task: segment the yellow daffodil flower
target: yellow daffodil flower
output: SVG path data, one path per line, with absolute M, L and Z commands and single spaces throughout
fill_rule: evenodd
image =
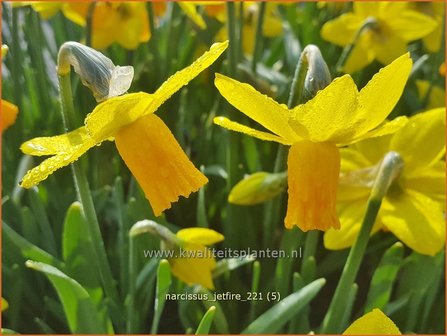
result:
M 431 17 L 436 20 L 438 24 L 436 28 L 429 34 L 423 38 L 423 42 L 426 49 L 431 52 L 435 52 L 439 51 L 442 42 L 443 22 L 445 15 L 445 6 L 444 1 L 431 1 L 423 2 L 417 1 L 419 2 L 411 2 L 410 5 L 412 8 L 421 13 Z
M 203 70 L 210 66 L 224 51 L 228 47 L 228 42 L 214 44 L 208 51 L 188 67 L 176 73 L 163 83 L 155 93 L 151 94 L 142 92 L 126 94 L 122 96 L 111 98 L 99 104 L 85 119 L 85 126 L 79 128 L 66 134 L 50 137 L 41 137 L 30 140 L 22 144 L 21 149 L 25 154 L 40 156 L 45 155 L 53 155 L 38 166 L 27 172 L 21 183 L 22 187 L 29 188 L 44 180 L 55 171 L 75 161 L 92 147 L 100 145 L 104 140 L 114 140 L 119 153 L 139 183 L 151 205 L 156 216 L 160 215 L 163 211 L 171 207 L 171 203 L 177 201 L 180 195 L 188 197 L 190 193 L 196 191 L 208 181 L 206 177 L 194 167 L 164 122 L 158 117 L 154 113 L 169 97 L 194 78 Z
M 445 90 L 439 86 L 433 85 L 428 81 L 424 80 L 417 80 L 415 81 L 418 92 L 419 98 L 422 100 L 426 99 L 426 95 L 428 94 L 427 104 L 426 109 L 432 109 L 445 106 Z
M 412 64 L 408 54 L 400 57 L 388 66 L 380 70 L 359 93 L 351 77 L 347 75 L 337 78 L 308 102 L 291 109 L 256 91 L 253 87 L 216 73 L 215 84 L 223 96 L 235 107 L 248 116 L 275 134 L 256 130 L 232 121 L 224 117 L 217 117 L 213 121 L 220 126 L 264 140 L 276 142 L 290 146 L 288 157 L 288 204 L 285 225 L 289 229 L 296 225 L 304 231 L 315 229 L 324 230 L 340 227 L 335 207 L 340 164 L 338 145 L 344 145 L 365 139 L 395 132 L 406 122 L 406 118 L 398 118 L 391 122 L 383 123 L 399 99 L 409 75 Z
M 30 5 L 35 11 L 39 13 L 43 20 L 49 19 L 61 10 L 64 16 L 73 22 L 81 26 L 85 26 L 87 13 L 88 12 L 89 2 L 77 2 L 67 1 L 63 2 L 43 1 L 13 1 L 12 4 L 13 7 L 17 7 L 26 6 Z
M 180 248 L 184 251 L 179 251 L 177 257 L 168 259 L 171 266 L 172 273 L 178 278 L 188 284 L 199 284 L 208 289 L 214 289 L 212 277 L 212 272 L 216 266 L 216 262 L 214 257 L 210 250 L 205 246 L 215 244 L 224 240 L 224 236 L 216 231 L 204 228 L 188 228 L 177 231 L 176 236 L 180 242 Z
M 350 327 L 343 332 L 343 335 L 401 335 L 400 331 L 391 319 L 386 316 L 380 309 L 373 309 L 372 311 L 364 315 L 352 323 Z
M 441 75 L 445 77 L 446 69 L 445 60 L 439 67 L 439 72 Z
M 18 111 L 18 107 L 15 105 L 9 102 L 2 99 L 1 102 L 1 130 L 2 132 L 15 123 L 17 117 Z
M 337 231 L 331 230 L 325 233 L 324 242 L 327 249 L 339 249 L 351 246 L 356 238 L 360 229 L 361 221 L 366 209 L 366 203 L 370 190 L 371 182 L 374 178 L 374 167 L 388 151 L 395 151 L 399 153 L 404 163 L 404 169 L 390 188 L 382 203 L 374 229 L 373 233 L 382 228 L 389 230 L 400 240 L 416 252 L 427 255 L 434 255 L 442 249 L 445 241 L 445 225 L 444 214 L 445 192 L 445 163 L 442 159 L 445 152 L 445 128 L 446 124 L 445 107 L 418 114 L 410 118 L 408 123 L 401 129 L 394 134 L 374 139 L 369 139 L 342 150 L 342 182 L 339 187 L 340 218 L 341 229 Z
M 251 54 L 253 51 L 255 40 L 255 35 L 259 11 L 259 3 L 253 2 L 244 2 L 244 15 L 242 33 L 242 37 L 243 51 L 247 54 Z M 263 27 L 263 36 L 270 37 L 278 36 L 282 34 L 282 23 L 276 12 L 277 4 L 267 3 L 265 13 Z M 208 13 L 212 13 L 219 21 L 226 22 L 226 14 L 225 7 L 220 4 L 210 5 L 206 7 L 215 7 L 214 10 L 219 9 L 219 11 L 208 10 Z M 228 39 L 228 27 L 226 25 L 220 29 L 216 35 L 216 41 L 222 41 Z
M 369 26 L 364 29 L 357 40 L 344 66 L 344 72 L 351 73 L 357 71 L 368 65 L 375 59 L 385 65 L 389 64 L 393 60 L 407 51 L 407 43 L 427 36 L 437 28 L 438 24 L 433 18 L 410 9 L 406 2 L 366 2 L 360 1 L 353 3 L 353 12 L 344 14 L 339 17 L 324 24 L 321 30 L 321 34 L 324 39 L 339 46 L 346 46 L 352 43 L 357 33 L 361 27 L 368 23 Z

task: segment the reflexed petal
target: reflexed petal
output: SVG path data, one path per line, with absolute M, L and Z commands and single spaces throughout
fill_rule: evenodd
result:
M 195 284 L 199 284 L 206 288 L 211 290 L 214 289 L 212 278 L 212 270 L 215 268 L 216 264 L 211 252 L 204 246 L 194 244 L 190 244 L 189 246 L 184 247 L 185 251 L 185 254 L 192 253 L 190 258 L 184 257 L 169 259 L 172 273 L 181 280 L 190 285 Z
M 86 117 L 85 122 L 86 127 L 91 136 L 98 142 L 101 142 L 108 138 L 112 137 L 123 127 L 134 122 L 141 117 L 154 113 L 157 110 L 153 108 L 154 95 L 149 94 L 142 92 L 132 93 L 117 97 L 111 98 L 97 105 L 93 111 Z
M 289 151 L 288 160 L 288 192 L 289 196 L 285 224 L 286 228 L 290 229 L 295 225 L 304 231 L 312 230 L 316 229 L 325 231 L 332 227 L 338 229 L 340 226 L 336 212 L 336 195 L 339 176 L 340 158 L 338 149 L 335 145 L 327 143 L 313 143 L 309 141 L 301 141 L 292 145 Z
M 331 229 L 325 232 L 324 237 L 324 247 L 331 250 L 340 250 L 352 246 L 356 239 L 360 230 L 366 211 L 368 193 L 366 196 L 359 200 L 349 202 L 349 204 L 343 204 L 338 212 L 340 223 L 340 229 L 338 230 Z M 381 226 L 377 220 L 372 229 L 371 235 L 377 232 Z
M 426 15 L 417 12 L 412 10 L 405 10 L 396 15 L 394 15 L 387 20 L 387 24 L 390 26 L 394 33 L 398 35 L 403 39 L 408 42 L 416 40 L 428 35 L 432 32 L 438 27 L 438 23 L 432 18 Z
M 179 230 L 176 234 L 178 238 L 182 240 L 187 243 L 191 243 L 205 245 L 211 245 L 219 242 L 224 240 L 224 236 L 221 234 L 213 230 L 205 228 L 200 228 L 188 228 Z
M 218 57 L 225 51 L 228 46 L 228 41 L 220 43 L 215 43 L 211 46 L 210 50 L 206 52 L 189 66 L 177 72 L 166 80 L 154 94 L 155 99 L 154 104 L 151 108 L 156 110 L 168 99 L 174 94 L 217 60 Z
M 170 131 L 161 119 L 154 115 L 148 115 L 123 128 L 116 135 L 115 142 L 121 156 L 142 188 L 153 209 L 155 215 L 159 216 L 163 211 L 171 207 L 171 203 L 176 202 L 180 196 L 188 197 L 190 193 L 196 191 L 209 181 L 199 170 L 198 172 L 179 145 Z
M 381 310 L 377 309 L 373 309 L 372 311 L 366 314 L 352 323 L 350 327 L 343 332 L 343 335 L 401 335 L 400 331 L 391 319 L 386 316 Z
M 27 141 L 22 144 L 20 148 L 23 153 L 26 154 L 35 156 L 52 155 L 60 154 L 65 153 L 71 151 L 74 146 L 78 146 L 84 143 L 89 142 L 93 142 L 93 140 L 89 135 L 85 127 L 81 127 L 77 129 L 68 133 L 56 136 L 48 137 L 38 137 Z
M 187 1 L 179 1 L 178 4 L 182 9 L 187 16 L 200 28 L 202 29 L 206 29 L 206 24 L 202 17 L 197 11 L 195 5 L 196 4 L 185 2 Z
M 397 59 L 389 65 L 383 68 L 375 75 L 360 92 L 359 97 L 359 101 L 360 107 L 357 112 L 357 115 L 352 117 L 364 121 L 359 126 L 359 134 L 365 133 L 373 129 L 382 123 L 391 112 L 401 96 L 410 72 L 412 66 L 412 62 L 408 53 Z
M 446 136 L 445 130 L 446 126 L 446 116 L 445 108 L 440 108 L 418 114 L 410 118 L 408 123 L 398 132 L 394 135 L 391 141 L 390 149 L 396 151 L 402 156 L 405 163 L 405 170 L 411 172 L 415 170 L 422 169 L 433 164 L 441 159 L 445 152 Z
M 406 190 L 396 195 L 392 195 L 386 198 L 380 211 L 383 224 L 400 240 L 416 252 L 427 255 L 434 255 L 439 252 L 443 248 L 445 241 L 445 221 L 442 206 L 428 197 L 420 193 L 410 190 Z
M 326 40 L 337 45 L 341 46 L 345 46 L 353 42 L 354 37 L 356 33 L 362 24 L 363 21 L 362 18 L 351 13 L 346 13 L 333 20 L 327 22 L 322 26 L 321 31 L 321 36 Z
M 15 105 L 9 102 L 2 99 L 1 102 L 1 131 L 3 131 L 15 123 L 17 117 L 18 111 L 18 107 Z
M 280 143 L 286 145 L 291 145 L 292 143 L 280 137 L 270 133 L 260 131 L 238 123 L 230 120 L 225 117 L 217 117 L 213 119 L 214 123 L 227 129 L 238 132 L 243 133 L 256 138 L 267 141 L 272 141 Z
M 20 185 L 24 188 L 30 188 L 36 185 L 45 179 L 57 170 L 75 161 L 86 152 L 97 144 L 93 140 L 89 139 L 91 140 L 80 144 L 70 147 L 64 152 L 53 156 L 45 160 L 38 166 L 28 171 L 21 181 Z
M 317 142 L 323 142 L 328 141 L 336 143 L 355 136 L 357 121 L 352 117 L 357 107 L 357 97 L 358 93 L 355 84 L 349 75 L 345 75 L 334 80 L 325 88 L 317 93 L 315 97 L 303 105 L 299 105 L 290 111 L 291 117 L 290 124 L 294 130 L 299 131 L 302 126 L 308 131 L 307 137 L 310 141 Z
M 438 161 L 436 164 L 429 168 L 425 169 L 418 174 L 411 175 L 411 172 L 408 174 L 403 173 L 399 179 L 399 183 L 403 189 L 411 189 L 427 196 L 445 206 L 445 202 L 446 180 L 446 165 L 444 161 Z
M 300 140 L 300 134 L 297 135 L 288 124 L 289 116 L 289 111 L 285 105 L 281 105 L 269 97 L 257 91 L 251 86 L 220 74 L 216 73 L 215 85 L 228 102 L 252 119 L 274 133 L 290 142 L 294 142 Z
M 404 127 L 408 123 L 408 118 L 404 116 L 401 116 L 396 118 L 391 121 L 386 121 L 381 125 L 370 131 L 352 140 L 346 144 L 351 144 L 360 141 L 371 138 L 383 137 L 383 136 L 395 133 Z

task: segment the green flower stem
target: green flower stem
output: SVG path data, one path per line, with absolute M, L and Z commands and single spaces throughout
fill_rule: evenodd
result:
M 314 231 L 307 232 L 305 241 L 303 254 L 302 259 L 301 269 L 302 271 L 303 266 L 305 262 L 309 257 L 314 256 L 317 248 L 319 235 L 319 231 L 317 230 L 312 230 Z
M 94 11 L 96 6 L 96 2 L 94 1 L 92 1 L 89 5 L 87 12 L 86 19 L 86 45 L 90 47 L 92 42 L 92 24 Z
M 102 283 L 106 294 L 112 302 L 117 303 L 119 298 L 117 290 L 113 283 L 113 276 L 107 258 L 104 245 L 91 194 L 87 180 L 79 162 L 75 162 L 71 164 L 77 193 L 83 209 L 84 215 L 88 224 L 89 232 L 95 252 L 96 261 L 99 271 Z M 61 107 L 65 129 L 68 131 L 72 129 L 75 124 L 75 117 L 70 78 L 70 73 L 58 76 L 61 96 Z
M 127 309 L 127 321 L 126 332 L 129 334 L 133 334 L 137 332 L 136 328 L 135 299 L 137 275 L 136 263 L 135 252 L 134 241 L 136 237 L 129 234 L 129 293 L 128 300 L 126 305 Z
M 237 50 L 238 42 L 236 31 L 236 25 L 235 4 L 230 1 L 226 3 L 227 15 L 227 29 L 230 43 L 228 48 L 229 66 L 229 72 L 230 76 L 234 78 L 236 74 L 237 62 L 237 57 L 238 53 Z
M 325 317 L 321 328 L 320 333 L 325 334 L 342 332 L 340 322 L 343 318 L 345 300 L 349 295 L 353 284 L 355 280 L 365 252 L 372 228 L 374 224 L 384 196 L 385 196 L 391 184 L 401 170 L 402 166 L 402 161 L 399 155 L 395 152 L 390 152 L 384 157 L 375 181 L 368 201 L 367 208 L 358 237 L 351 249 L 327 313 Z
M 343 71 L 343 67 L 348 57 L 351 53 L 354 47 L 358 41 L 360 37 L 365 30 L 373 28 L 377 23 L 377 21 L 373 18 L 368 18 L 357 31 L 355 37 L 354 35 L 353 41 L 344 48 L 340 57 L 336 65 L 336 70 L 337 72 L 341 72 Z
M 252 70 L 253 74 L 256 74 L 257 64 L 260 56 L 263 37 L 262 33 L 263 31 L 263 26 L 265 14 L 266 6 L 267 3 L 264 1 L 258 4 L 259 8 L 259 12 L 255 33 L 255 43 L 253 52 L 252 63 Z

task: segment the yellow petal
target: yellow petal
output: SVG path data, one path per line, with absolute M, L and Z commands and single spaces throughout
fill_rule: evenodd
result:
M 405 163 L 404 169 L 409 172 L 413 172 L 418 169 L 421 170 L 433 164 L 438 161 L 443 157 L 445 152 L 446 136 L 445 130 L 446 126 L 446 115 L 445 108 L 439 108 L 418 114 L 410 118 L 408 123 L 399 131 L 393 137 L 390 144 L 390 149 L 398 152 L 402 157 Z
M 288 124 L 289 116 L 289 112 L 285 105 L 281 105 L 269 97 L 257 91 L 251 86 L 247 84 L 239 82 L 233 79 L 217 73 L 215 81 L 215 85 L 227 101 L 243 113 L 280 137 L 290 142 L 298 141 L 300 138 L 292 129 Z
M 438 161 L 436 164 L 429 168 L 427 168 L 420 172 L 413 175 L 404 173 L 399 179 L 399 184 L 405 189 L 411 189 L 420 193 L 424 194 L 429 197 L 436 201 L 445 205 L 445 201 L 446 195 L 445 196 L 446 186 L 446 165 L 444 161 Z
M 428 100 L 427 109 L 432 109 L 445 106 L 446 97 L 445 96 L 445 90 L 427 81 L 420 80 L 416 80 L 416 85 L 420 99 L 424 101 L 428 92 L 429 95 Z
M 381 125 L 372 130 L 353 139 L 347 143 L 343 144 L 344 145 L 351 144 L 365 139 L 381 137 L 391 134 L 395 133 L 403 128 L 408 122 L 408 118 L 404 116 L 401 116 L 396 118 L 391 121 L 386 121 Z
M 194 228 L 188 228 L 179 230 L 176 234 L 178 238 L 182 240 L 187 243 L 190 243 L 204 245 L 211 245 L 220 242 L 224 240 L 224 236 L 221 234 L 213 230 L 205 228 L 200 228 L 196 227 Z
M 333 20 L 327 22 L 322 26 L 321 31 L 321 36 L 326 40 L 337 45 L 341 46 L 345 46 L 353 42 L 354 37 L 356 33 L 362 24 L 363 21 L 362 18 L 351 13 L 346 13 Z
M 209 181 L 199 170 L 197 170 L 183 151 L 165 123 L 155 115 L 148 115 L 123 128 L 116 135 L 115 142 L 121 156 L 142 188 L 153 209 L 155 215 L 159 216 L 165 210 L 170 208 L 172 203 L 177 201 L 180 196 L 188 197 L 190 193 L 196 191 Z
M 185 254 L 190 257 L 182 257 L 169 259 L 172 273 L 181 280 L 190 285 L 195 284 L 199 284 L 206 288 L 211 290 L 215 288 L 212 279 L 212 271 L 215 267 L 216 263 L 210 251 L 206 247 L 195 244 L 191 244 L 185 247 L 184 246 Z
M 368 195 L 368 193 L 361 198 L 341 205 L 339 211 L 340 229 L 338 230 L 331 229 L 325 232 L 324 237 L 324 247 L 331 250 L 338 250 L 350 247 L 356 240 L 362 224 L 362 221 L 365 215 Z M 371 236 L 378 231 L 381 226 L 377 220 L 371 232 Z
M 113 136 L 123 127 L 131 123 L 144 116 L 155 112 L 156 109 L 152 108 L 155 96 L 142 92 L 132 93 L 117 97 L 111 98 L 97 105 L 93 111 L 86 117 L 85 122 L 86 127 L 89 133 L 97 142 L 101 142 Z
M 88 10 L 90 3 L 86 2 L 65 2 L 63 8 L 62 6 L 62 11 L 65 17 L 72 21 L 73 22 L 81 26 L 85 26 L 86 22 L 86 18 Z
M 441 251 L 445 242 L 445 221 L 442 206 L 428 197 L 420 193 L 409 190 L 405 190 L 395 195 L 391 194 L 387 196 L 380 212 L 383 224 L 400 240 L 416 252 L 427 255 L 434 255 Z
M 64 152 L 55 155 L 45 160 L 38 166 L 28 171 L 21 181 L 20 185 L 24 188 L 30 188 L 36 185 L 45 179 L 57 170 L 75 161 L 90 149 L 96 145 L 96 142 L 90 138 L 86 142 L 72 146 L 73 147 L 67 147 Z
M 150 34 L 148 14 L 146 8 L 146 3 L 142 2 L 141 3 L 135 2 L 131 2 L 127 3 L 121 3 L 118 12 L 120 16 L 119 22 L 115 22 L 115 27 L 120 25 L 120 29 L 115 29 L 114 32 L 116 42 L 123 47 L 130 50 L 136 49 L 140 43 L 147 42 L 150 38 L 151 34 Z M 122 10 L 125 14 L 121 14 Z
M 189 18 L 200 28 L 202 29 L 206 29 L 206 24 L 204 20 L 201 15 L 197 12 L 195 5 L 196 4 L 185 2 L 186 1 L 181 1 L 176 3 L 178 3 L 178 4 Z
M 2 99 L 1 102 L 1 131 L 3 131 L 15 123 L 17 117 L 18 111 L 18 107 L 15 105 L 9 102 Z
M 380 6 L 380 2 L 372 2 L 361 1 L 357 2 L 353 2 L 353 10 L 356 15 L 362 18 L 373 17 L 377 17 L 379 16 Z
M 34 2 L 28 2 L 26 3 L 31 4 L 32 8 L 41 15 L 42 18 L 46 20 L 47 19 L 51 18 L 53 16 L 63 7 L 64 3 L 60 2 L 48 3 L 44 1 L 38 1 Z
M 54 155 L 71 151 L 72 147 L 81 145 L 84 143 L 92 140 L 88 133 L 87 129 L 85 127 L 81 127 L 77 129 L 68 133 L 56 136 L 48 137 L 38 137 L 25 142 L 20 147 L 21 151 L 25 154 L 36 156 L 50 155 Z
M 393 30 L 393 32 L 408 42 L 416 40 L 426 36 L 433 31 L 438 27 L 438 23 L 432 18 L 426 15 L 417 12 L 412 10 L 406 10 L 402 11 L 399 15 L 395 15 L 387 21 L 387 25 Z
M 227 129 L 238 132 L 243 133 L 256 138 L 267 141 L 272 141 L 280 143 L 286 145 L 291 145 L 292 143 L 280 137 L 270 133 L 259 131 L 249 127 L 230 120 L 225 117 L 217 117 L 213 119 L 214 123 Z
M 228 46 L 228 41 L 220 43 L 215 43 L 211 46 L 210 50 L 206 52 L 189 66 L 177 72 L 166 80 L 154 94 L 155 99 L 152 108 L 156 110 L 161 105 L 176 92 L 188 83 L 204 70 L 214 63 L 221 54 L 225 51 Z
M 373 166 L 379 163 L 383 159 L 385 155 L 389 150 L 390 144 L 393 135 L 385 135 L 385 136 L 370 138 L 356 143 L 350 146 L 353 150 L 360 152 L 369 163 L 368 167 L 369 166 Z M 366 166 L 362 167 L 365 168 Z
M 358 134 L 366 133 L 381 124 L 391 112 L 401 96 L 410 72 L 412 64 L 409 54 L 405 54 L 397 59 L 389 65 L 381 69 L 367 84 L 360 92 L 359 97 L 359 108 L 356 114 L 353 118 L 364 121 L 358 127 Z
M 374 42 L 376 42 L 372 45 L 375 54 L 375 58 L 381 63 L 385 65 L 389 64 L 399 57 L 407 52 L 407 48 L 406 41 L 398 35 L 394 33 L 390 32 L 388 34 L 374 35 Z
M 352 323 L 350 327 L 343 332 L 343 335 L 401 335 L 400 331 L 391 319 L 388 318 L 381 310 L 377 309 L 373 309 L 372 311 L 366 314 Z
M 292 145 L 289 151 L 288 160 L 288 192 L 289 196 L 285 224 L 286 228 L 291 229 L 295 224 L 303 231 L 313 230 L 316 229 L 325 231 L 330 228 L 334 228 L 338 229 L 340 226 L 336 212 L 336 195 L 339 176 L 340 158 L 338 149 L 335 145 L 328 143 L 313 143 L 309 141 L 301 141 Z
M 375 58 L 375 54 L 374 50 L 371 46 L 373 45 L 373 33 L 370 31 L 364 31 L 354 46 L 345 63 L 343 67 L 343 71 L 350 74 L 362 69 L 371 63 Z
M 357 107 L 357 98 L 358 92 L 354 82 L 349 75 L 345 75 L 334 80 L 325 88 L 317 93 L 315 97 L 303 105 L 299 105 L 292 110 L 290 124 L 297 133 L 302 127 L 307 131 L 306 138 L 314 142 L 323 142 L 328 141 L 337 143 L 354 136 L 356 132 L 357 121 L 352 117 Z
M 9 305 L 7 300 L 2 297 L 1 300 L 1 310 L 2 312 L 8 309 Z

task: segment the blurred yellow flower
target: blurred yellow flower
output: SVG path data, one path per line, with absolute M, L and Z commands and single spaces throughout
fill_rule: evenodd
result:
M 150 35 L 148 16 L 145 2 L 98 2 L 94 10 L 94 14 L 92 20 L 92 47 L 96 49 L 105 49 L 115 42 L 127 49 L 136 49 L 140 43 L 149 41 Z
M 373 309 L 372 311 L 364 315 L 352 323 L 350 327 L 343 332 L 343 335 L 401 335 L 400 331 L 391 319 L 386 316 L 380 309 Z
M 2 99 L 1 102 L 1 130 L 2 132 L 15 123 L 17 117 L 18 111 L 18 107 L 15 105 L 9 102 Z
M 439 72 L 441 75 L 445 77 L 446 69 L 445 60 L 439 67 Z
M 242 37 L 243 51 L 247 54 L 251 54 L 254 49 L 256 28 L 259 14 L 259 3 L 248 1 L 243 3 L 243 12 L 244 16 L 243 20 Z M 270 37 L 278 36 L 282 34 L 282 22 L 276 11 L 278 5 L 273 3 L 267 3 L 265 13 L 263 25 L 263 36 Z M 225 23 L 227 19 L 225 8 L 226 7 L 220 4 L 210 5 L 205 7 L 216 7 L 213 9 L 221 9 L 215 12 L 208 10 L 208 13 L 213 13 L 218 20 Z M 220 29 L 216 35 L 216 41 L 222 41 L 228 39 L 228 28 L 226 23 L 225 26 Z
M 35 138 L 22 144 L 21 149 L 25 154 L 41 156 L 46 155 L 53 155 L 38 166 L 27 172 L 20 185 L 25 188 L 29 188 L 39 183 L 58 169 L 75 161 L 92 147 L 100 145 L 104 140 L 114 140 L 118 150 L 121 156 L 139 183 L 151 205 L 156 216 L 160 215 L 163 211 L 171 207 L 171 203 L 177 201 L 180 195 L 188 197 L 190 193 L 197 190 L 209 180 L 195 168 L 181 148 L 168 128 L 160 118 L 153 114 L 169 97 L 194 78 L 203 70 L 211 65 L 224 51 L 228 45 L 228 41 L 214 45 L 190 66 L 176 73 L 163 83 L 155 93 L 151 94 L 142 92 L 126 94 L 122 96 L 111 98 L 98 105 L 85 119 L 85 126 L 79 128 L 66 134 L 52 137 Z
M 8 309 L 9 305 L 7 301 L 7 300 L 2 297 L 1 300 L 1 310 L 2 312 Z
M 304 231 L 315 229 L 326 230 L 340 226 L 335 207 L 340 164 L 338 145 L 344 145 L 365 139 L 395 132 L 406 122 L 406 117 L 398 118 L 391 122 L 383 123 L 399 99 L 409 75 L 412 64 L 408 54 L 402 56 L 386 67 L 380 70 L 359 93 L 350 75 L 345 75 L 336 79 L 307 103 L 291 109 L 256 91 L 253 87 L 216 73 L 215 84 L 223 96 L 235 107 L 248 116 L 275 134 L 256 130 L 222 117 L 215 118 L 214 122 L 223 127 L 267 141 L 272 141 L 291 146 L 288 157 L 288 205 L 285 226 L 290 229 L 296 224 Z
M 361 69 L 369 64 L 375 59 L 386 65 L 407 51 L 407 43 L 424 37 L 430 34 L 438 27 L 438 23 L 432 18 L 408 8 L 408 3 L 395 1 L 391 2 L 366 2 L 360 1 L 353 3 L 353 12 L 344 14 L 335 19 L 325 23 L 321 30 L 321 34 L 324 39 L 339 46 L 346 46 L 352 43 L 360 28 L 364 25 L 369 25 L 361 33 L 345 63 L 343 70 L 347 73 L 351 73 Z
M 445 163 L 443 159 L 445 151 L 445 129 L 446 123 L 445 108 L 439 108 L 412 116 L 406 125 L 394 134 L 374 139 L 369 139 L 342 150 L 342 171 L 338 199 L 340 206 L 340 214 L 341 230 L 330 230 L 325 233 L 324 240 L 327 249 L 341 249 L 351 246 L 357 237 L 366 208 L 366 202 L 368 198 L 372 181 L 374 177 L 374 168 L 387 152 L 394 151 L 399 153 L 404 163 L 404 169 L 390 188 L 382 204 L 373 232 L 377 232 L 381 227 L 390 231 L 400 240 L 416 252 L 427 255 L 434 255 L 442 249 L 445 241 L 445 221 L 444 216 L 445 194 Z
M 417 80 L 415 81 L 419 96 L 420 100 L 425 100 L 428 93 L 426 109 L 432 109 L 445 106 L 445 90 L 439 86 L 433 85 L 428 81 L 424 80 Z
M 443 22 L 445 15 L 445 6 L 444 1 L 416 1 L 410 3 L 410 6 L 417 11 L 421 13 L 431 17 L 436 20 L 438 25 L 432 32 L 423 38 L 423 43 L 427 50 L 431 52 L 435 52 L 439 51 L 442 42 Z
M 204 228 L 188 228 L 180 230 L 176 233 L 176 237 L 180 240 L 180 250 L 176 258 L 172 258 L 168 259 L 171 266 L 172 273 L 181 280 L 188 284 L 199 284 L 208 289 L 214 289 L 214 285 L 212 279 L 212 272 L 216 266 L 216 262 L 212 252 L 206 246 L 218 243 L 224 240 L 224 236 L 216 231 Z

